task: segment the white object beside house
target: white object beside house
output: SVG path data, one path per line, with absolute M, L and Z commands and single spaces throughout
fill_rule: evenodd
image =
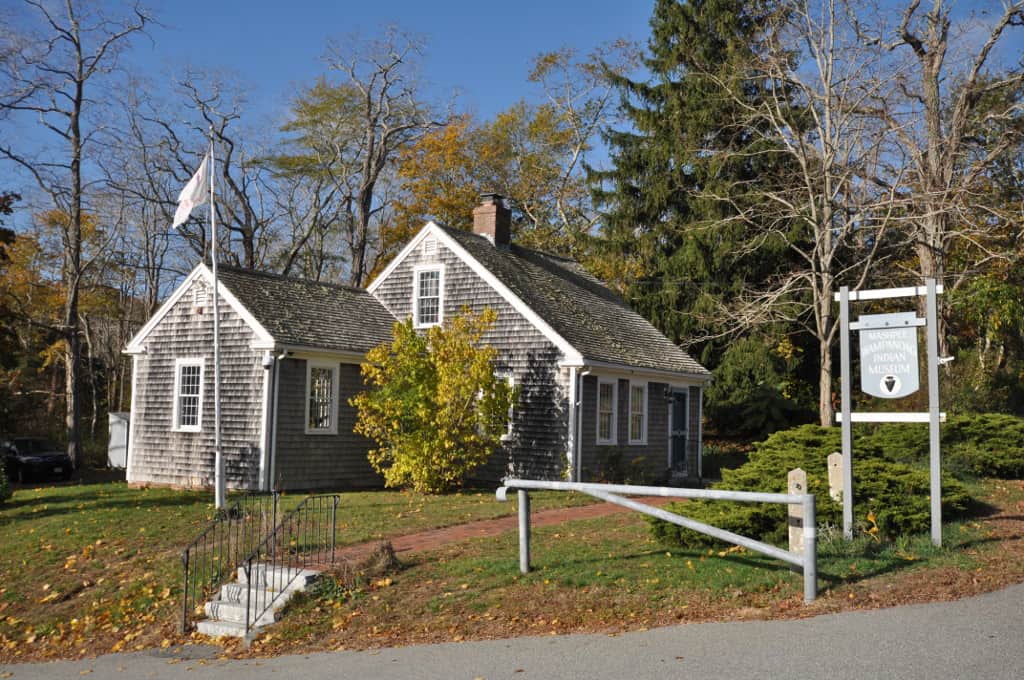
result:
M 109 435 L 107 467 L 114 469 L 125 469 L 127 461 L 127 451 L 130 414 L 122 412 L 109 412 L 108 417 L 108 429 Z
M 371 443 L 352 432 L 355 414 L 347 400 L 362 388 L 358 365 L 370 348 L 390 338 L 393 321 L 411 317 L 419 329 L 439 324 L 464 309 L 494 308 L 499 318 L 484 340 L 499 350 L 495 370 L 518 386 L 521 393 L 500 451 L 475 476 L 492 482 L 510 474 L 522 477 L 584 480 L 600 473 L 609 460 L 650 476 L 700 476 L 702 391 L 711 374 L 575 262 L 510 243 L 510 213 L 499 196 L 487 195 L 475 211 L 473 233 L 427 223 L 366 290 L 225 268 L 220 272 L 221 306 L 223 445 L 228 487 L 238 489 L 300 489 L 380 486 L 365 457 Z M 213 482 L 212 413 L 212 317 L 208 302 L 211 271 L 199 264 L 127 346 L 134 368 L 128 482 L 208 487 Z

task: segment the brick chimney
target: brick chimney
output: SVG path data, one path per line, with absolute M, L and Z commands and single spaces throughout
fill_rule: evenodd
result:
M 488 239 L 497 247 L 507 248 L 510 244 L 511 210 L 505 206 L 503 197 L 495 193 L 482 193 L 481 198 L 481 204 L 473 209 L 473 232 Z

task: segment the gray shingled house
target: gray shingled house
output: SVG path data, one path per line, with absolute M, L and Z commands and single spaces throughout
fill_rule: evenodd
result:
M 351 432 L 355 414 L 347 399 L 361 387 L 358 365 L 369 348 L 389 338 L 393 321 L 411 317 L 419 329 L 439 324 L 462 309 L 494 308 L 499 318 L 484 340 L 500 350 L 495 371 L 520 388 L 501 450 L 475 476 L 492 482 L 510 473 L 525 477 L 593 479 L 615 466 L 656 478 L 694 479 L 700 476 L 702 388 L 711 375 L 577 263 L 510 243 L 510 214 L 498 196 L 488 195 L 474 213 L 474 233 L 427 223 L 365 291 L 230 269 L 220 274 L 222 297 L 222 434 L 228 487 L 284 489 L 373 486 L 381 483 L 365 459 L 370 443 Z M 135 367 L 128 463 L 128 481 L 189 486 L 213 483 L 211 274 L 200 264 L 128 345 Z

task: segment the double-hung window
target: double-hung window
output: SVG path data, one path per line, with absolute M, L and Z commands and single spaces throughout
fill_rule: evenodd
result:
M 306 396 L 306 434 L 337 434 L 338 390 L 338 378 L 339 368 L 337 364 L 308 360 L 307 365 Z
M 629 444 L 647 444 L 647 421 L 648 417 L 647 398 L 647 383 L 629 382 Z
M 184 432 L 201 432 L 202 417 L 204 358 L 178 358 L 175 363 L 173 418 L 173 430 Z
M 440 324 L 443 319 L 443 268 L 439 266 L 432 266 L 414 269 L 414 326 L 418 328 L 426 327 Z
M 616 443 L 617 397 L 617 381 L 613 379 L 606 380 L 598 378 L 597 407 L 597 445 L 611 445 Z

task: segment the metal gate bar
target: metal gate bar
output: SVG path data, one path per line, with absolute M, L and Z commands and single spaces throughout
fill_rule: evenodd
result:
M 804 600 L 809 603 L 815 600 L 817 591 L 815 498 L 813 494 L 789 494 L 642 486 L 533 480 L 505 479 L 495 495 L 499 501 L 506 501 L 508 489 L 517 489 L 519 501 L 520 570 L 523 574 L 530 572 L 530 507 L 528 490 L 575 491 L 643 513 L 786 562 L 800 568 L 804 578 Z M 803 553 L 792 552 L 658 508 L 626 498 L 622 494 L 637 496 L 649 496 L 770 503 L 791 505 L 800 504 L 803 509 Z

